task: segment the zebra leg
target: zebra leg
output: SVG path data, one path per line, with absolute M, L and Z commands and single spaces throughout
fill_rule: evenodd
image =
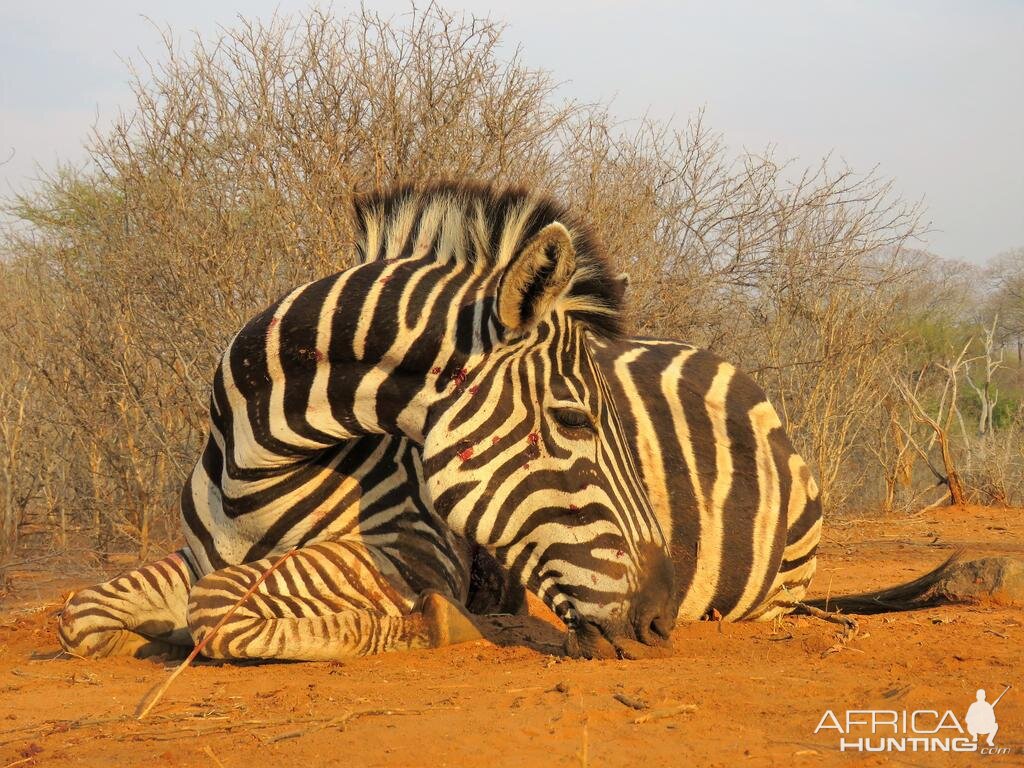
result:
M 816 570 L 816 556 L 822 526 L 821 507 L 816 486 L 812 485 L 808 488 L 801 484 L 793 486 L 796 502 L 790 510 L 791 522 L 787 531 L 787 540 L 780 566 L 766 597 L 756 609 L 745 616 L 745 620 L 766 621 L 791 613 L 801 604 Z
M 230 659 L 332 660 L 416 648 L 432 648 L 479 638 L 479 631 L 450 595 L 428 589 L 418 595 L 383 551 L 358 541 L 345 540 L 307 545 L 274 569 L 275 558 L 220 569 L 200 579 L 191 592 L 187 619 L 195 643 L 207 642 L 202 652 L 211 658 Z M 214 628 L 234 607 L 234 612 L 215 633 Z
M 76 656 L 95 657 L 126 655 L 141 658 L 160 655 L 183 658 L 192 646 L 186 618 L 189 591 L 194 580 L 183 549 L 179 551 L 101 584 L 73 593 L 65 603 L 58 621 L 59 639 L 64 650 Z
M 475 546 L 471 565 L 469 593 L 466 604 L 470 613 L 478 615 L 509 614 L 514 615 L 524 615 L 528 612 L 525 588 L 482 547 Z
M 816 568 L 816 558 L 812 552 L 810 556 L 794 561 L 784 560 L 779 572 L 776 576 L 765 600 L 754 610 L 744 616 L 744 620 L 753 621 L 769 621 L 793 612 L 800 606 L 804 605 L 802 601 L 807 592 L 808 586 Z

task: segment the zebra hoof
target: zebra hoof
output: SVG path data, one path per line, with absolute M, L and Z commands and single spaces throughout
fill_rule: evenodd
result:
M 593 629 L 588 625 L 583 625 L 580 629 L 569 631 L 564 644 L 564 650 L 567 655 L 574 658 L 595 659 L 614 659 L 619 658 L 616 648 L 599 632 Z
M 465 611 L 440 592 L 429 590 L 421 595 L 415 610 L 422 613 L 431 645 L 434 648 L 482 639 L 482 635 Z

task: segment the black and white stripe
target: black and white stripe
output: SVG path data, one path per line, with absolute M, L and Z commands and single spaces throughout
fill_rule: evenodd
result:
M 710 352 L 679 342 L 649 339 L 594 341 L 596 358 L 610 384 L 620 418 L 643 475 L 649 498 L 671 542 L 679 604 L 678 619 L 690 620 L 716 614 L 728 620 L 769 619 L 786 612 L 804 596 L 815 569 L 822 514 L 817 485 L 807 465 L 795 451 L 776 412 L 759 386 L 748 376 Z
M 821 508 L 815 482 L 804 462 L 794 451 L 765 395 L 746 375 L 710 353 L 682 343 L 659 340 L 626 339 L 590 344 L 590 352 L 602 369 L 661 528 L 671 537 L 680 620 L 693 620 L 717 613 L 727 620 L 769 619 L 787 612 L 801 599 L 814 572 L 821 525 Z M 283 521 L 270 539 L 279 541 L 278 550 L 298 548 L 303 554 L 285 565 L 281 577 L 261 588 L 263 603 L 222 635 L 210 653 L 241 658 L 278 647 L 285 632 L 289 647 L 304 658 L 327 658 L 428 644 L 421 619 L 409 617 L 419 596 L 433 589 L 460 606 L 469 602 L 471 546 L 436 514 L 421 480 L 420 449 L 402 438 L 368 437 L 347 441 L 331 464 L 344 479 L 348 494 L 329 516 L 301 515 Z M 93 648 L 69 638 L 65 645 L 96 653 L 169 651 L 169 647 L 125 628 L 151 624 L 155 606 L 167 603 L 178 619 L 175 643 L 189 645 L 193 638 L 182 628 L 192 577 L 182 557 L 174 555 L 100 587 L 91 610 Z M 210 627 L 272 562 L 261 557 L 244 569 L 225 569 L 206 581 L 211 597 L 204 602 L 203 617 Z M 259 621 L 270 614 L 282 619 L 304 615 L 338 627 L 332 632 L 319 627 L 300 632 L 294 623 Z M 523 452 L 513 460 L 528 463 L 532 444 L 526 431 Z M 512 492 L 503 511 L 508 516 L 518 507 Z M 326 539 L 341 543 L 309 548 L 308 542 Z M 472 414 L 479 419 L 494 418 L 493 412 L 479 409 Z M 493 477 L 497 489 L 516 471 Z M 507 575 L 488 574 L 495 584 L 503 585 Z M 476 596 L 484 605 L 500 596 Z M 342 653 L 329 638 L 342 638 Z M 502 426 L 509 423 L 505 413 L 498 413 Z M 343 611 L 331 608 L 340 599 Z
M 189 624 L 194 636 L 211 626 L 218 612 L 252 577 L 253 566 L 297 547 L 301 552 L 289 564 L 305 562 L 305 550 L 326 542 L 335 548 L 333 566 L 342 569 L 380 549 L 366 539 L 367 529 L 394 532 L 395 518 L 412 508 L 426 521 L 438 513 L 449 529 L 486 549 L 523 584 L 537 591 L 570 628 L 577 651 L 590 656 L 663 641 L 674 614 L 671 561 L 666 541 L 619 421 L 609 385 L 590 351 L 589 341 L 616 337 L 619 294 L 584 229 L 552 202 L 520 192 L 444 187 L 422 191 L 408 190 L 363 201 L 359 208 L 361 265 L 297 289 L 249 322 L 230 343 L 214 378 L 208 442 L 181 496 L 187 548 L 182 551 L 198 581 L 190 589 Z M 295 658 L 294 633 L 351 632 L 319 620 L 316 604 L 299 604 L 304 581 L 284 567 L 260 586 L 260 593 L 276 588 L 282 600 L 265 602 L 247 629 L 225 627 L 222 653 Z M 423 446 L 417 481 L 392 475 L 396 465 L 372 453 L 399 450 L 394 444 Z M 82 595 L 66 608 L 63 634 L 75 648 L 75 616 L 93 605 Z M 429 521 L 408 528 L 447 557 L 443 537 Z M 291 634 L 268 637 L 264 621 L 298 623 Z M 414 595 L 397 591 L 391 608 L 400 615 Z M 457 602 L 461 591 L 451 578 L 441 591 Z M 409 632 L 382 632 L 381 637 L 408 638 Z M 453 571 L 456 556 L 436 570 Z M 342 546 L 356 538 L 358 555 Z

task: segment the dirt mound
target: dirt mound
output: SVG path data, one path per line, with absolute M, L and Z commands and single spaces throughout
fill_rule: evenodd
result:
M 828 523 L 814 595 L 870 591 L 915 577 L 965 546 L 965 567 L 944 588 L 964 594 L 982 580 L 988 603 L 861 618 L 857 637 L 842 644 L 842 628 L 806 616 L 763 625 L 699 623 L 677 627 L 672 658 L 638 661 L 571 661 L 557 655 L 561 638 L 550 616 L 533 601 L 533 617 L 496 621 L 491 641 L 481 641 L 445 649 L 326 664 L 225 665 L 202 663 L 182 674 L 146 721 L 132 717 L 139 700 L 170 672 L 159 664 L 123 659 L 92 661 L 55 658 L 54 616 L 67 583 L 36 572 L 14 572 L 13 591 L 0 615 L 0 765 L 125 765 L 241 767 L 264 764 L 334 766 L 537 766 L 827 765 L 840 761 L 856 765 L 1019 765 L 1024 754 L 1024 688 L 1018 676 L 1024 660 L 1024 615 L 1002 599 L 1019 600 L 1019 559 L 1024 553 L 1019 510 L 941 510 L 907 521 L 854 520 Z M 835 730 L 816 730 L 826 710 L 950 710 L 961 720 L 979 687 L 996 694 L 1007 684 L 1015 684 L 996 708 L 1000 728 L 995 745 L 1012 750 L 1009 755 L 907 754 L 840 755 Z
M 941 599 L 957 602 L 991 602 L 995 604 L 1020 607 L 1024 605 L 1024 560 L 1010 557 L 988 557 L 957 564 L 954 569 L 935 585 L 933 593 Z

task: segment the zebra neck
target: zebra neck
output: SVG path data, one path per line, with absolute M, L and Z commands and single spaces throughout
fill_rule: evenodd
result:
M 479 357 L 487 303 L 478 298 L 483 280 L 462 264 L 408 259 L 391 262 L 371 262 L 298 288 L 250 322 L 234 339 L 222 359 L 215 381 L 211 417 L 224 442 L 226 458 L 238 471 L 279 471 L 309 458 L 344 439 L 373 434 L 404 436 L 422 445 L 428 412 L 465 378 L 463 371 Z

